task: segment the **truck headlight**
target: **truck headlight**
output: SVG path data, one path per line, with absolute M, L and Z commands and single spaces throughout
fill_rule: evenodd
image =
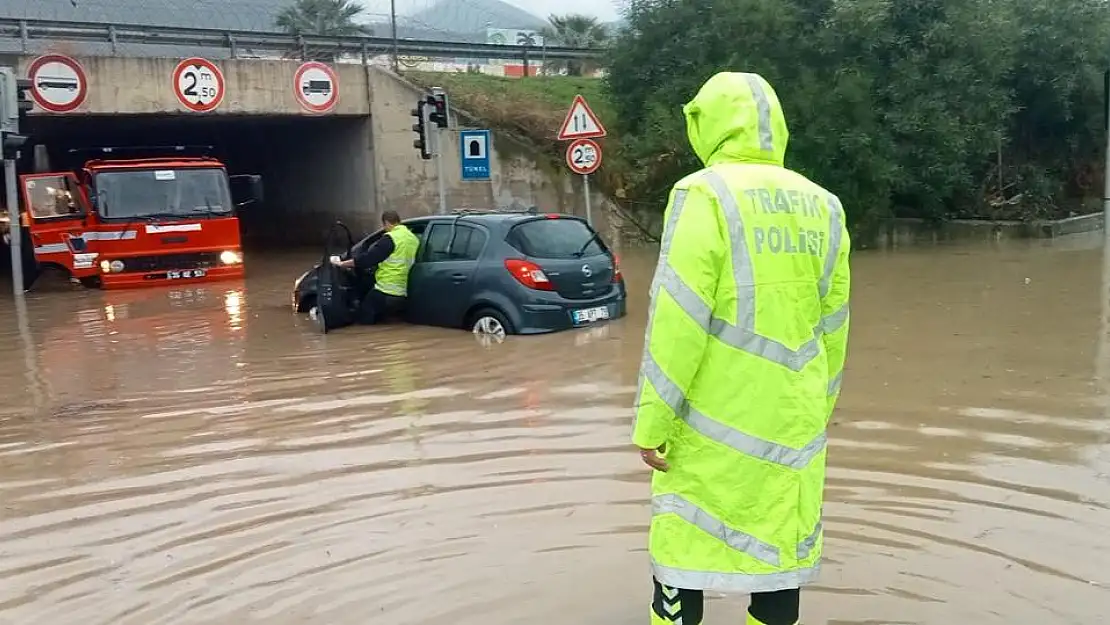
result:
M 123 271 L 125 267 L 123 262 L 120 260 L 107 261 L 109 260 L 102 260 L 100 263 L 100 268 L 103 273 L 119 273 Z
M 222 252 L 220 255 L 220 260 L 222 264 L 229 265 L 240 264 L 242 261 L 242 255 L 237 252 L 228 250 Z

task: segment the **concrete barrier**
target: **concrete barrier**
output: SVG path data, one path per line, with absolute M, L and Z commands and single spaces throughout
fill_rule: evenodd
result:
M 911 246 L 963 241 L 989 241 L 1027 239 L 1050 239 L 1070 235 L 1100 232 L 1104 229 L 1104 217 L 1102 212 L 1056 220 L 1041 220 L 1029 222 L 1014 221 L 958 220 L 935 223 L 921 219 L 901 218 L 883 220 L 873 240 L 873 246 L 888 249 Z

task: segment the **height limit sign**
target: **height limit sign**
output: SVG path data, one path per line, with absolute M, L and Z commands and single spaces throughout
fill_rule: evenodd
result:
M 569 144 L 566 155 L 566 161 L 568 166 L 573 172 L 585 176 L 593 173 L 601 166 L 602 154 L 600 146 L 594 141 L 590 139 L 578 139 Z
M 584 202 L 587 222 L 592 223 L 591 195 L 588 177 L 600 167 L 602 151 L 600 147 L 593 139 L 604 137 L 607 132 L 582 95 L 578 93 L 573 100 L 558 134 L 558 140 L 571 141 L 566 152 L 566 163 L 573 173 L 582 175 L 584 195 Z
M 195 112 L 207 112 L 216 109 L 223 100 L 225 92 L 225 84 L 224 77 L 220 69 L 213 63 L 206 59 L 193 57 L 182 61 L 176 66 L 172 78 L 172 86 L 177 99 L 187 108 Z

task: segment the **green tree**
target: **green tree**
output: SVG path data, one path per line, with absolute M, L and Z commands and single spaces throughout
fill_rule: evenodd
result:
M 296 0 L 293 4 L 288 6 L 276 16 L 275 25 L 291 35 L 300 36 L 312 35 L 338 37 L 347 37 L 373 34 L 367 25 L 359 24 L 356 20 L 363 13 L 364 8 L 353 0 Z M 319 60 L 335 60 L 337 54 L 333 51 L 301 51 L 303 56 Z
M 585 49 L 594 49 L 604 47 L 609 39 L 609 33 L 606 27 L 595 17 L 579 14 L 568 14 L 566 15 L 551 15 L 548 19 L 550 25 L 542 33 L 547 43 L 560 46 Z M 566 71 L 567 75 L 580 76 L 597 69 L 597 64 L 580 61 L 560 61 L 547 63 L 549 67 Z
M 1098 0 L 1028 0 L 1019 15 L 1025 24 L 1019 36 L 1015 69 L 1007 80 L 1019 106 L 1011 119 L 1003 159 L 1001 198 L 1025 197 L 1024 207 L 1050 204 L 1061 217 L 1079 208 L 1072 198 L 1085 198 L 1097 208 L 1102 192 L 1103 111 L 1104 103 L 1102 76 L 1106 63 L 1106 50 L 1110 49 L 1110 21 L 1106 4 Z
M 686 144 L 681 108 L 709 76 L 723 70 L 759 72 L 773 83 L 783 103 L 792 134 L 786 162 L 840 195 L 857 230 L 887 216 L 914 216 L 937 220 L 956 217 L 1030 217 L 1051 215 L 1058 204 L 1071 204 L 1091 183 L 1090 164 L 1099 162 L 1100 93 L 1097 80 L 1110 32 L 1107 3 L 1097 0 L 734 0 L 725 6 L 712 0 L 631 0 L 627 15 L 628 27 L 611 43 L 607 80 L 629 173 L 621 185 L 634 209 L 661 211 L 671 183 L 700 166 Z M 1002 186 L 997 165 L 1000 147 L 1004 157 Z M 1020 201 L 998 202 L 1000 194 Z

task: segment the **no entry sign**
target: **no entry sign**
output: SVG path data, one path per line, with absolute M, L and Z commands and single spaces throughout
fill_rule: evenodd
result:
M 36 58 L 28 68 L 28 77 L 31 82 L 31 97 L 39 107 L 49 112 L 63 113 L 75 110 L 84 102 L 88 92 L 88 80 L 85 71 L 77 61 L 67 56 L 58 54 L 48 54 Z
M 178 100 L 187 108 L 196 112 L 204 112 L 211 111 L 217 108 L 223 100 L 225 92 L 225 81 L 221 70 L 212 62 L 202 58 L 193 57 L 182 61 L 176 66 L 173 74 L 172 81 L 174 92 Z
M 304 109 L 316 113 L 324 113 L 334 108 L 338 101 L 339 91 L 339 83 L 337 74 L 332 68 L 325 64 L 318 62 L 306 62 L 299 67 L 294 76 L 294 87 L 297 100 Z

